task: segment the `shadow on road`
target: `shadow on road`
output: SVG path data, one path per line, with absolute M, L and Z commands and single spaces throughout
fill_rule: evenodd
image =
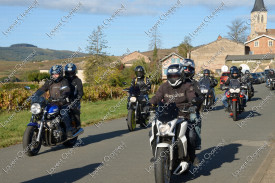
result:
M 262 100 L 262 98 L 253 98 L 253 96 L 249 102 L 253 101 Z
M 227 144 L 229 145 L 221 146 L 217 151 L 217 147 L 212 147 L 202 151 L 197 155 L 200 160 L 200 165 L 197 170 L 196 172 L 194 168 L 195 167 L 191 167 L 188 173 L 188 174 L 177 176 L 173 175 L 171 179 L 171 182 L 176 183 L 181 183 L 190 181 L 197 178 L 201 176 L 209 176 L 213 170 L 220 168 L 224 163 L 230 163 L 236 160 L 235 156 L 238 152 L 239 148 L 242 144 Z M 211 152 L 215 152 L 216 153 L 212 153 L 214 155 L 211 155 Z
M 80 179 L 85 176 L 89 175 L 89 173 L 92 173 L 100 164 L 101 163 L 97 163 L 89 165 L 83 167 L 72 169 L 57 173 L 55 173 L 51 175 L 49 174 L 45 176 L 26 181 L 22 183 L 51 183 L 49 182 L 56 183 L 54 182 L 63 183 L 69 183 L 74 182 Z M 92 180 L 92 177 L 91 178 Z

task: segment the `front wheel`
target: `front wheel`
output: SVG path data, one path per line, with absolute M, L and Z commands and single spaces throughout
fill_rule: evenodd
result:
M 131 109 L 129 109 L 127 119 L 127 125 L 130 132 L 135 130 L 136 126 L 135 110 Z
M 157 162 L 154 164 L 155 174 L 155 182 L 158 183 L 169 183 L 170 181 L 171 175 L 171 171 L 169 170 L 170 160 L 169 149 L 164 147 L 159 147 L 161 148 L 157 148 L 156 158 L 155 158 Z
M 28 156 L 33 156 L 37 155 L 40 150 L 41 146 L 41 140 L 38 142 L 36 142 L 37 134 L 38 136 L 38 131 L 39 131 L 37 127 L 31 126 L 27 126 L 27 127 L 24 133 L 23 140 L 23 145 L 24 153 L 25 151 Z
M 233 101 L 232 104 L 233 120 L 236 121 L 237 121 L 237 101 Z

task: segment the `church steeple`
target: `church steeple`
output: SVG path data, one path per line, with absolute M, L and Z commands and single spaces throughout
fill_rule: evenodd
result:
M 252 39 L 256 37 L 261 34 L 265 34 L 266 33 L 267 23 L 267 11 L 265 7 L 264 2 L 263 0 L 255 0 L 254 8 L 253 9 L 251 13 L 251 31 L 250 38 Z
M 262 0 L 255 0 L 255 2 L 253 10 L 251 12 L 260 11 L 264 12 L 262 11 L 267 11 L 266 7 L 265 9 L 264 1 Z

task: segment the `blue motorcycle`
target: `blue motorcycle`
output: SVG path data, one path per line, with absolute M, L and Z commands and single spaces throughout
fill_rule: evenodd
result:
M 27 127 L 24 133 L 23 140 L 23 148 L 25 153 L 29 156 L 33 156 L 37 155 L 42 145 L 47 146 L 56 146 L 62 144 L 67 147 L 71 147 L 75 145 L 77 141 L 78 136 L 85 131 L 81 128 L 75 131 L 74 135 L 72 137 L 68 138 L 66 134 L 66 127 L 61 117 L 61 112 L 67 112 L 68 115 L 70 115 L 70 110 L 61 110 L 60 105 L 59 106 L 60 100 L 50 100 L 52 99 L 47 100 L 42 96 L 43 94 L 42 92 L 38 92 L 30 98 L 31 102 L 31 112 L 32 114 L 30 122 Z M 76 124 L 72 118 L 72 125 L 76 130 Z M 60 90 L 64 89 L 63 86 Z M 28 90 L 29 88 L 24 87 Z

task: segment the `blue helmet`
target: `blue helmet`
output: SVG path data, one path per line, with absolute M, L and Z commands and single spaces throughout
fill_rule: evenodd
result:
M 53 79 L 55 82 L 59 82 L 62 78 L 63 76 L 63 67 L 60 65 L 56 65 L 52 66 L 49 72 L 51 76 L 52 81 Z M 54 74 L 59 74 L 59 77 L 57 78 L 52 77 Z

